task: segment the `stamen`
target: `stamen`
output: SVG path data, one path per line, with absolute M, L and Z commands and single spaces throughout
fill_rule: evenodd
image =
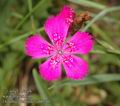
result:
M 57 55 L 53 57 L 52 57 L 50 61 L 50 65 L 52 65 L 52 68 L 55 68 L 57 65 L 58 64 L 60 63 L 59 56 Z
M 72 57 L 70 56 L 64 56 L 63 58 L 63 62 L 69 67 L 71 68 L 73 66 L 74 62 Z
M 53 47 L 49 45 L 50 46 L 43 44 L 41 44 L 40 47 L 41 51 L 40 52 L 41 54 L 45 54 L 50 55 L 54 50 L 54 48 Z

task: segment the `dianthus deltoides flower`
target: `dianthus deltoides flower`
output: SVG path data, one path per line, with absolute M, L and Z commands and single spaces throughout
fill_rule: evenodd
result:
M 49 17 L 45 23 L 44 27 L 46 32 L 48 35 L 52 43 L 53 44 L 50 44 L 46 41 L 38 34 L 33 35 L 28 38 L 25 43 L 25 50 L 27 55 L 30 56 L 35 59 L 43 58 L 48 57 L 48 60 L 47 60 L 42 64 L 39 65 L 39 72 L 43 79 L 46 80 L 50 81 L 53 80 L 57 80 L 61 78 L 62 70 L 62 64 L 66 72 L 66 76 L 71 79 L 76 80 L 81 80 L 85 78 L 85 77 L 88 73 L 89 68 L 87 62 L 81 58 L 74 55 L 77 54 L 86 54 L 92 50 L 94 42 L 93 43 L 92 37 L 89 33 L 85 32 L 81 32 L 79 31 L 74 34 L 69 40 L 66 40 L 66 36 L 67 36 L 69 31 L 68 31 L 73 22 L 75 16 L 75 12 L 70 7 L 66 6 L 64 6 L 64 7 L 60 12 L 58 15 Z

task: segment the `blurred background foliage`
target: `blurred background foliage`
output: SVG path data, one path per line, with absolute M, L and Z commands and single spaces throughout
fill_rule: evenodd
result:
M 0 106 L 41 106 L 45 105 L 58 106 L 114 106 L 120 106 L 120 72 L 120 0 L 0 0 L 0 97 L 2 98 L 6 95 L 10 95 L 10 90 L 17 90 L 21 91 L 23 89 L 27 90 L 31 89 L 32 93 L 30 94 L 33 99 L 37 99 L 41 100 L 41 103 L 3 103 L 0 100 Z M 40 63 L 45 60 L 33 60 L 26 56 L 24 52 L 24 44 L 26 37 L 32 34 L 37 33 L 42 33 L 43 37 L 47 38 L 44 30 L 44 23 L 47 18 L 51 15 L 57 14 L 64 5 L 69 5 L 75 10 L 78 15 L 82 12 L 86 11 L 90 12 L 92 19 L 85 23 L 80 30 L 83 31 L 88 31 L 94 35 L 96 41 L 94 49 L 90 54 L 83 57 L 88 61 L 90 65 L 90 74 L 85 80 L 81 81 L 73 81 L 63 78 L 61 80 L 53 82 L 47 82 L 41 79 L 37 72 L 37 68 Z M 27 97 L 27 94 L 24 95 Z

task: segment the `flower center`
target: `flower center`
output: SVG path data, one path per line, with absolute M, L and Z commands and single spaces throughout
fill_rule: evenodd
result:
M 57 50 L 57 54 L 62 55 L 65 53 L 61 50 Z

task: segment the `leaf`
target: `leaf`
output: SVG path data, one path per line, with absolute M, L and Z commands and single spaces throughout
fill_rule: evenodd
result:
M 68 1 L 78 4 L 84 5 L 85 6 L 94 8 L 99 9 L 105 9 L 106 7 L 106 6 L 96 2 L 93 2 L 89 0 L 68 0 Z
M 44 7 L 44 4 L 43 3 L 45 3 L 44 1 L 46 1 L 46 0 L 41 0 L 35 5 L 36 6 L 31 9 L 31 11 L 17 24 L 17 26 L 15 27 L 15 30 L 19 29 L 25 22 L 33 14 L 33 12 L 37 11 L 37 9 L 41 8 L 41 7 Z M 41 12 L 43 12 L 42 10 Z M 47 4 L 47 3 L 46 3 Z M 14 31 L 13 32 L 14 32 Z
M 19 35 L 16 37 L 10 40 L 5 42 L 6 43 L 0 44 L 0 49 L 6 46 L 14 43 L 19 41 L 20 40 L 21 40 L 31 35 L 32 34 L 40 32 L 44 30 L 43 26 L 42 28 L 37 29 L 34 33 L 33 31 L 29 32 L 25 33 L 26 34 Z
M 40 7 L 36 10 L 38 11 L 35 11 L 36 16 L 38 16 L 43 17 L 48 16 L 48 11 L 47 13 L 48 8 L 52 5 L 51 1 L 52 2 L 51 0 L 42 0 L 41 3 Z
M 52 100 L 51 100 L 49 96 L 47 87 L 43 82 L 43 81 L 38 74 L 36 70 L 33 70 L 33 75 L 35 82 L 37 88 L 40 95 L 41 95 L 42 99 L 47 101 L 49 103 L 43 103 L 47 106 L 53 106 Z
M 101 55 L 100 59 L 102 64 L 110 64 L 120 66 L 120 57 L 116 55 L 110 54 L 103 54 L 105 55 Z
M 66 85 L 72 86 L 85 85 L 97 84 L 100 83 L 114 81 L 119 81 L 120 79 L 120 75 L 116 74 L 103 74 L 101 75 L 96 75 L 90 76 L 83 80 L 75 80 L 77 81 L 71 80 L 64 80 L 51 86 L 49 89 L 56 88 L 54 87 L 60 88 Z
M 107 8 L 103 10 L 97 15 L 86 25 L 82 31 L 86 31 L 92 24 L 104 16 L 108 13 L 115 11 L 119 11 L 120 10 L 120 6 L 115 6 L 117 7 Z
M 96 38 L 97 43 L 98 43 L 102 46 L 107 49 L 106 51 L 110 53 L 116 54 L 120 55 L 120 50 L 115 48 L 110 44 L 107 43 L 107 42 L 97 39 Z
M 15 0 L 4 0 L 3 5 L 0 6 L 0 33 L 2 33 L 2 32 L 4 33 L 4 32 L 6 32 L 6 30 L 9 32 L 8 30 L 10 30 L 10 28 L 8 28 L 8 26 L 7 26 L 8 24 L 7 24 L 7 21 L 8 20 L 11 14 L 11 8 L 13 4 L 15 2 Z M 0 4 L 2 1 L 0 1 Z M 7 30 L 7 29 L 9 29 Z M 1 36 L 3 36 L 1 35 Z

